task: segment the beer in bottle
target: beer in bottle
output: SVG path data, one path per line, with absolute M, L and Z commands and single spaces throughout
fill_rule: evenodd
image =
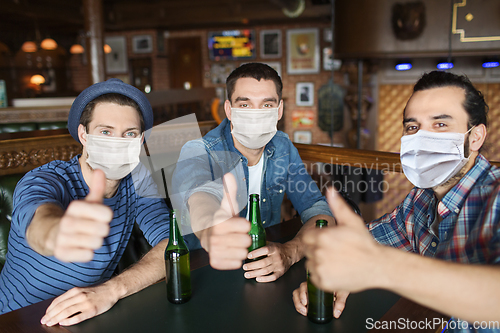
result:
M 322 290 L 316 287 L 310 280 L 309 272 L 307 272 L 308 305 L 308 311 L 307 316 L 310 321 L 317 323 L 327 323 L 333 319 L 333 301 L 334 297 L 333 293 L 329 293 Z M 316 220 L 316 228 L 322 228 L 327 226 L 327 220 Z
M 261 218 L 259 204 L 259 194 L 250 194 L 250 204 L 249 219 L 251 224 L 251 228 L 248 234 L 251 236 L 252 242 L 251 246 L 248 249 L 249 252 L 262 247 L 266 245 L 266 233 L 262 223 Z M 247 259 L 246 262 L 250 262 L 258 260 L 262 258 L 256 258 L 252 259 Z
M 171 212 L 170 221 L 170 238 L 165 253 L 166 276 L 167 292 L 167 298 L 172 303 L 179 304 L 187 302 L 191 297 L 190 261 L 190 255 L 188 249 L 179 230 L 175 210 Z

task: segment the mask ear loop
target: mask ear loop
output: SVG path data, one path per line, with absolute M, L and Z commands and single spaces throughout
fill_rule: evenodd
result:
M 468 131 L 464 133 L 464 137 L 466 135 L 473 130 L 476 126 L 477 125 L 475 125 L 471 127 Z

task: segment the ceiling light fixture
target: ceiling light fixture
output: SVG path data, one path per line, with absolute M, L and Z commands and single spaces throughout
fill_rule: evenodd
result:
M 36 52 L 38 48 L 37 47 L 36 43 L 32 41 L 27 41 L 25 42 L 24 42 L 21 48 L 22 51 L 27 53 L 31 53 Z
M 437 65 L 437 69 L 442 70 L 446 70 L 451 69 L 455 66 L 454 65 L 452 61 L 442 61 L 444 62 L 439 62 Z
M 106 43 L 103 47 L 104 49 L 104 53 L 107 54 L 111 53 L 112 52 L 112 48 L 107 44 Z
M 45 83 L 45 79 L 42 75 L 36 74 L 37 75 L 33 75 L 30 79 L 30 83 L 37 85 L 41 85 L 41 84 Z
M 78 44 L 73 44 L 75 45 L 72 45 L 69 51 L 72 54 L 82 54 L 84 53 L 84 49 L 82 45 Z
M 72 54 L 83 54 L 84 52 L 84 48 L 82 45 L 78 44 L 73 44 L 75 45 L 72 45 L 69 51 Z M 112 52 L 112 48 L 107 44 L 106 43 L 103 47 L 104 53 L 107 54 L 111 53 Z
M 406 71 L 411 69 L 412 68 L 412 64 L 411 63 L 406 61 L 407 62 L 400 62 L 396 64 L 395 69 L 398 71 Z
M 40 43 L 40 47 L 43 49 L 48 50 L 53 50 L 57 49 L 58 45 L 54 39 L 50 38 L 46 38 Z
M 487 59 L 483 61 L 482 66 L 484 68 L 495 68 L 500 66 L 500 62 L 498 60 L 492 59 Z

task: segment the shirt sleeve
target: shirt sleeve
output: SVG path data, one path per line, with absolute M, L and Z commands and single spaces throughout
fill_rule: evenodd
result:
M 44 204 L 54 204 L 60 206 L 64 211 L 67 207 L 71 199 L 66 193 L 64 186 L 65 181 L 61 179 L 55 172 L 53 173 L 48 170 L 41 171 L 37 170 L 28 173 L 17 183 L 13 196 L 13 211 L 11 224 L 11 228 L 14 228 L 19 235 L 25 238 L 26 229 L 30 224 L 37 208 Z
M 492 193 L 488 202 L 487 207 L 485 211 L 487 212 L 483 226 L 484 227 L 491 230 L 491 234 L 492 236 L 488 244 L 488 248 L 486 252 L 486 262 L 489 264 L 500 264 L 500 183 Z
M 174 173 L 172 180 L 173 187 L 171 193 L 168 194 L 172 197 L 177 197 L 176 203 L 185 206 L 190 196 L 197 192 L 205 192 L 211 194 L 219 200 L 222 200 L 222 182 L 220 181 L 223 175 L 223 172 L 206 149 L 202 139 L 191 141 L 185 144 L 182 149 Z
M 290 149 L 290 159 L 289 164 L 286 169 L 288 172 L 286 194 L 299 214 L 303 222 L 305 222 L 317 215 L 323 214 L 324 215 L 332 216 L 331 212 L 325 198 L 321 193 L 317 185 L 312 179 L 305 167 L 296 148 L 290 140 L 289 141 Z
M 182 149 L 172 179 L 172 188 L 169 193 L 173 208 L 181 212 L 181 223 L 189 226 L 188 207 L 188 200 L 194 193 L 201 192 L 207 193 L 213 196 L 220 202 L 223 198 L 224 192 L 223 176 L 228 173 L 233 173 L 237 184 L 237 201 L 234 205 L 235 213 L 240 211 L 246 206 L 247 190 L 241 157 L 236 153 L 228 151 L 217 151 L 211 150 L 205 146 L 204 141 L 202 139 L 191 141 L 185 144 Z
M 369 223 L 368 226 L 369 231 L 378 243 L 400 249 L 403 249 L 409 252 L 413 252 L 413 248 L 408 238 L 405 222 L 404 213 L 405 202 L 409 200 L 410 202 L 411 192 L 404 201 L 391 212 Z
M 134 184 L 137 197 L 137 212 L 136 221 L 144 235 L 150 245 L 154 247 L 161 241 L 169 237 L 169 223 L 170 211 L 164 199 L 159 194 L 157 186 L 149 172 L 145 168 L 141 168 L 134 177 Z

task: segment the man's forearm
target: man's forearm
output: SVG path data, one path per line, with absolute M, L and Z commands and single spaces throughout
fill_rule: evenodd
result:
M 478 265 L 454 263 L 413 254 L 387 247 L 383 251 L 381 278 L 377 282 L 377 287 L 388 289 L 423 305 L 441 312 L 469 321 L 483 320 L 487 321 L 492 320 L 500 321 L 499 311 L 500 307 L 500 267 L 489 265 Z
M 212 225 L 215 212 L 220 208 L 220 202 L 213 196 L 207 193 L 201 192 L 196 192 L 190 197 L 188 201 L 191 224 L 192 229 L 196 236 L 202 241 L 204 237 L 204 235 Z M 201 245 L 205 248 L 204 244 Z
M 26 230 L 26 239 L 31 248 L 41 255 L 48 256 L 54 255 L 55 240 L 58 226 L 62 216 L 63 216 L 64 212 L 59 206 L 52 204 L 45 204 L 38 207 L 31 222 Z
M 115 294 L 117 299 L 124 298 L 141 290 L 165 278 L 165 273 L 164 252 L 169 240 L 165 239 L 152 248 L 148 253 L 135 264 L 117 276 L 105 282 Z

